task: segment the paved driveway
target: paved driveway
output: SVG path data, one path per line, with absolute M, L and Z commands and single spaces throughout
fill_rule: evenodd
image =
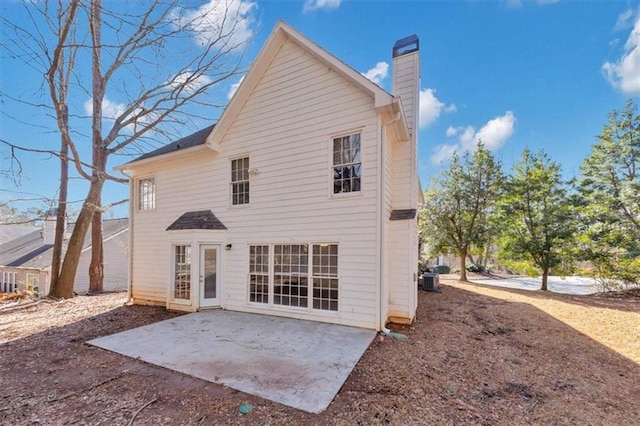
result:
M 329 405 L 358 361 L 375 337 L 376 332 L 372 330 L 262 315 L 216 310 L 190 314 L 93 340 L 89 344 L 219 384 L 312 413 L 322 412 Z

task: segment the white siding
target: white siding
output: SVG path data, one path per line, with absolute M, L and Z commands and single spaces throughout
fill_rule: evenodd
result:
M 416 51 L 393 58 L 393 93 L 401 98 L 402 103 L 410 134 L 414 135 L 414 141 L 416 134 L 414 130 L 418 127 L 419 105 L 419 90 L 420 60 L 419 51 Z
M 128 230 L 115 235 L 110 238 L 105 240 L 103 244 L 104 268 L 103 290 L 107 291 L 118 291 L 127 289 L 128 249 Z M 91 259 L 91 248 L 89 247 L 82 252 L 80 258 L 74 284 L 74 291 L 78 293 L 86 293 L 89 289 L 89 276 L 88 271 Z
M 391 182 L 392 191 L 391 209 L 417 209 L 418 178 L 417 173 L 417 136 L 419 92 L 419 53 L 417 51 L 394 58 L 393 62 L 394 72 L 393 83 L 394 93 L 400 96 L 411 136 L 411 141 L 394 141 L 388 160 L 391 164 L 390 169 L 384 176 Z M 386 221 L 386 231 L 389 236 L 387 240 L 389 292 L 389 316 L 395 319 L 409 322 L 413 320 L 417 306 L 418 240 L 417 219 L 408 220 Z
M 133 298 L 141 302 L 165 302 L 171 267 L 170 248 L 172 241 L 195 244 L 205 241 L 233 245 L 230 251 L 223 250 L 222 308 L 275 314 L 372 328 L 376 328 L 376 296 L 379 284 L 376 280 L 377 223 L 376 218 L 376 192 L 379 187 L 377 148 L 377 116 L 372 98 L 357 88 L 291 41 L 285 41 L 221 142 L 219 152 L 209 152 L 178 161 L 159 161 L 135 172 L 135 176 L 155 175 L 157 188 L 156 211 L 134 212 Z M 331 242 L 339 244 L 339 312 L 303 312 L 293 309 L 275 308 L 267 309 L 247 303 L 248 245 L 254 243 L 308 243 Z M 362 193 L 332 197 L 331 137 L 356 131 L 362 133 Z M 230 158 L 250 156 L 250 168 L 260 171 L 250 178 L 250 206 L 230 206 Z M 225 231 L 164 231 L 183 212 L 210 209 L 229 230 Z M 192 289 L 193 303 L 184 309 L 195 309 L 197 297 Z M 198 253 L 194 245 L 193 258 Z

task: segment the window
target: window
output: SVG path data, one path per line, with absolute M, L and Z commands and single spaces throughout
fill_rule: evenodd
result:
M 139 179 L 138 190 L 138 196 L 139 200 L 138 207 L 139 210 L 151 210 L 155 209 L 155 194 L 156 196 L 155 179 L 153 178 Z
M 313 266 L 312 271 L 313 293 L 313 308 L 318 309 L 336 311 L 338 310 L 338 248 L 337 244 L 321 244 L 313 246 Z
M 187 245 L 179 245 L 174 247 L 174 299 L 190 299 L 191 275 L 191 246 Z
M 273 294 L 272 302 L 275 305 L 329 311 L 338 311 L 338 244 L 278 244 L 274 245 L 249 245 L 249 302 L 269 304 L 270 290 Z M 271 249 L 273 254 L 271 261 L 269 255 Z M 308 302 L 311 296 L 312 302 Z
M 256 245 L 254 246 L 250 246 L 249 271 L 250 293 L 250 301 L 258 303 L 268 303 L 269 289 L 269 245 Z
M 40 295 L 39 294 L 39 274 L 27 273 L 26 278 L 27 290 L 31 292 L 36 296 Z
M 243 158 L 235 159 L 231 161 L 231 179 L 232 201 L 232 205 L 240 205 L 249 204 L 249 158 L 248 156 Z
M 274 245 L 274 304 L 290 306 L 303 307 L 308 307 L 308 245 L 304 244 L 297 244 L 293 245 Z
M 358 192 L 361 190 L 361 173 L 362 169 L 361 156 L 361 136 L 359 132 L 348 136 L 333 138 L 333 165 L 332 169 L 333 177 L 333 194 L 343 193 Z

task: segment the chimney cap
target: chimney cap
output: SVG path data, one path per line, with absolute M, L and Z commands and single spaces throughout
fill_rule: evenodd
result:
M 417 51 L 419 50 L 419 37 L 415 34 L 413 34 L 396 41 L 393 47 L 393 51 L 392 56 L 393 58 Z

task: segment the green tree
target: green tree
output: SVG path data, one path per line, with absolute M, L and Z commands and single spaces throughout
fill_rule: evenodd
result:
M 503 177 L 501 165 L 480 142 L 473 153 L 466 151 L 461 158 L 455 153 L 449 166 L 440 179 L 435 179 L 431 186 L 425 193 L 425 206 L 423 213 L 421 235 L 427 246 L 431 256 L 441 253 L 455 252 L 460 260 L 460 281 L 467 281 L 466 268 L 466 259 L 473 245 L 482 245 L 489 239 L 490 225 L 489 219 L 494 202 L 499 196 Z
M 640 279 L 640 116 L 637 105 L 629 99 L 623 111 L 614 110 L 609 114 L 609 118 L 590 153 L 581 166 L 581 176 L 579 180 L 579 200 L 582 208 L 581 227 L 579 237 L 582 258 L 591 262 L 595 269 L 596 274 L 600 279 L 626 283 L 638 283 Z
M 529 150 L 525 150 L 519 163 L 515 165 L 505 187 L 505 191 L 498 203 L 497 220 L 501 228 L 501 257 L 515 261 L 530 261 L 542 272 L 541 290 L 547 290 L 547 282 L 550 268 L 561 264 L 567 255 L 566 247 L 573 234 L 573 208 L 568 196 L 567 184 L 562 180 L 560 166 L 554 162 L 543 152 L 532 154 Z

